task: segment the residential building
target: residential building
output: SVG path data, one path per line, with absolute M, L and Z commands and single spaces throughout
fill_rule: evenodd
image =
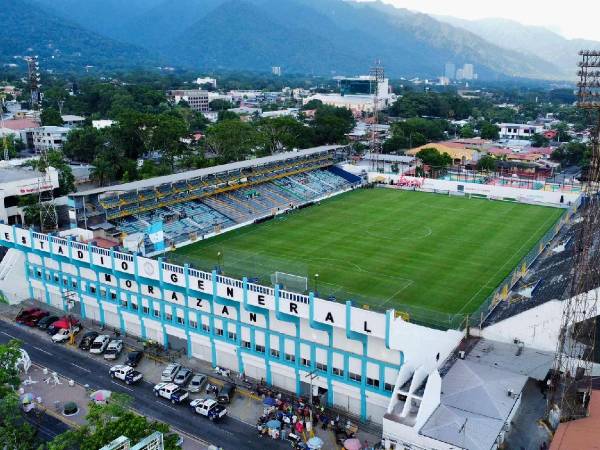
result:
M 115 122 L 115 121 L 107 119 L 102 119 L 98 120 L 93 120 L 92 122 L 92 126 L 97 129 L 102 129 L 111 127 Z
M 62 115 L 63 125 L 65 127 L 70 128 L 74 128 L 83 126 L 85 122 L 85 117 L 76 115 Z
M 534 134 L 542 133 L 544 129 L 543 125 L 522 124 L 508 123 L 502 123 L 498 125 L 500 129 L 500 138 L 505 139 L 527 139 L 531 138 Z
M 197 112 L 209 112 L 209 98 L 208 91 L 202 90 L 172 90 L 167 93 L 168 100 L 177 105 L 181 100 L 185 101 L 189 104 L 191 109 Z
M 43 126 L 31 130 L 31 143 L 34 149 L 38 151 L 46 150 L 61 149 L 67 138 L 71 128 L 55 126 Z
M 282 74 L 282 70 L 280 66 L 273 66 L 272 69 L 272 74 L 276 76 L 281 76 Z
M 155 432 L 143 439 L 138 443 L 132 446 L 129 438 L 125 436 L 121 436 L 115 439 L 111 442 L 100 449 L 101 450 L 164 450 L 164 445 L 163 434 L 160 432 Z

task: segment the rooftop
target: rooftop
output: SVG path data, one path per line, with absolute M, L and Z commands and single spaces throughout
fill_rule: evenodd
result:
M 29 169 L 19 168 L 13 167 L 8 168 L 0 168 L 0 184 L 8 183 L 10 182 L 27 180 L 36 179 L 40 177 L 42 173 Z
M 37 122 L 31 119 L 13 119 L 9 120 L 5 120 L 3 124 L 3 128 L 7 128 L 13 130 L 18 131 L 30 128 L 36 128 L 40 125 Z
M 585 418 L 560 424 L 551 443 L 550 450 L 564 450 L 585 449 L 589 450 L 600 449 L 600 391 L 593 389 L 589 406 L 589 416 Z
M 107 192 L 115 192 L 119 191 L 124 192 L 153 187 L 161 184 L 170 183 L 226 172 L 264 165 L 293 158 L 313 155 L 341 148 L 341 145 L 331 145 L 327 146 L 323 146 L 291 152 L 287 152 L 265 157 L 235 162 L 218 166 L 173 174 L 111 186 L 92 189 L 71 194 L 73 196 L 85 196 Z

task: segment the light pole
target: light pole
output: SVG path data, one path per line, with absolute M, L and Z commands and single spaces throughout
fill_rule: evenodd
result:
M 218 261 L 219 268 L 222 274 L 224 272 L 223 261 L 223 255 L 221 251 L 220 251 L 217 253 Z
M 314 276 L 315 286 L 315 294 L 318 295 L 318 284 L 319 274 L 317 273 L 316 272 Z

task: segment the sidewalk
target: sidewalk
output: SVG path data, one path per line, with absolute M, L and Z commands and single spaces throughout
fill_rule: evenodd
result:
M 233 371 L 228 378 L 215 373 L 210 363 L 194 358 L 189 358 L 185 355 L 176 357 L 172 354 L 161 356 L 150 355 L 146 352 L 136 369 L 144 374 L 144 379 L 153 384 L 160 382 L 160 377 L 165 365 L 170 362 L 175 362 L 190 369 L 195 373 L 202 373 L 208 376 L 208 383 L 220 386 L 227 382 L 236 384 L 236 394 L 227 406 L 229 415 L 255 428 L 258 420 L 264 411 L 263 398 L 241 384 L 241 380 Z M 66 345 L 67 348 L 83 357 L 87 357 L 103 363 L 107 368 L 124 362 L 128 352 L 135 350 L 143 350 L 143 343 L 136 337 L 125 335 L 121 335 L 117 338 L 123 340 L 124 350 L 117 360 L 109 362 L 98 356 L 80 350 L 75 346 Z M 26 301 L 19 305 L 11 306 L 4 304 L 0 304 L 0 316 L 6 320 L 12 321 L 20 309 L 32 306 L 39 307 L 59 316 L 64 316 L 64 312 L 48 306 L 39 302 Z M 368 441 L 372 446 L 381 440 L 381 431 L 368 429 L 359 423 L 359 430 L 355 436 L 363 442 Z M 323 430 L 320 425 L 312 432 L 324 441 L 323 449 L 338 449 L 333 431 Z M 98 324 L 88 320 L 81 320 L 84 328 L 76 340 L 77 344 L 81 335 L 89 331 L 96 331 L 102 334 L 107 334 L 114 338 L 114 330 L 108 328 L 102 329 Z M 190 399 L 212 397 L 203 390 L 198 393 L 190 393 Z M 330 417 L 335 417 L 337 412 L 325 409 L 325 413 Z M 45 335 L 43 331 L 32 327 L 29 332 Z M 345 417 L 340 413 L 341 422 L 345 422 Z
M 54 378 L 51 372 L 44 373 L 44 368 L 33 364 L 28 373 L 22 376 L 22 383 L 23 394 L 32 394 L 37 409 L 41 410 L 65 423 L 72 429 L 86 424 L 85 418 L 89 409 L 91 391 L 76 383 L 71 386 L 68 379 L 60 375 L 57 376 L 58 384 L 54 382 Z M 193 437 L 174 428 L 170 428 L 183 437 L 183 450 L 208 450 L 207 446 L 198 441 Z M 63 406 L 70 401 L 76 403 L 79 409 L 76 414 L 68 416 L 63 414 Z M 30 414 L 34 414 L 33 410 Z

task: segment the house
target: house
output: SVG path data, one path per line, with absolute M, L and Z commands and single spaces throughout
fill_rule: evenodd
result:
M 43 126 L 32 130 L 31 131 L 31 142 L 34 149 L 38 151 L 46 150 L 61 149 L 67 138 L 68 133 L 71 131 L 70 128 L 54 126 Z
M 70 128 L 74 128 L 83 126 L 85 122 L 85 117 L 74 115 L 62 115 L 63 125 L 65 127 Z
M 533 135 L 542 133 L 544 129 L 543 125 L 528 124 L 502 123 L 498 125 L 500 129 L 500 138 L 505 139 L 530 139 Z
M 557 137 L 558 133 L 557 131 L 553 130 L 547 130 L 542 133 L 542 134 L 544 137 L 552 141 L 553 140 Z

